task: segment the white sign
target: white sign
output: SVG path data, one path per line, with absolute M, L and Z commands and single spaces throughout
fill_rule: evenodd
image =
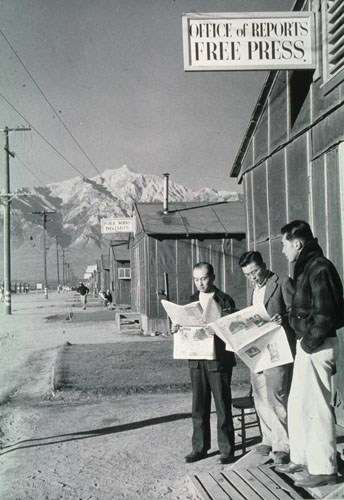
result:
M 314 14 L 310 12 L 266 12 L 264 13 L 223 13 L 183 14 L 183 20 L 184 70 L 189 71 L 235 70 L 267 70 L 290 69 L 315 69 L 316 50 L 314 40 Z
M 131 218 L 127 218 L 125 219 L 101 219 L 101 233 L 107 234 L 114 233 L 124 233 L 133 232 L 133 219 Z

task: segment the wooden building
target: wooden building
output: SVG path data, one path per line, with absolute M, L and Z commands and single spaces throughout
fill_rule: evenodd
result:
M 326 256 L 333 261 L 342 277 L 344 266 L 343 240 L 344 232 L 344 2 L 340 0 L 317 1 L 296 1 L 295 10 L 314 10 L 317 42 L 317 70 L 276 71 L 269 73 L 253 113 L 250 123 L 231 171 L 231 175 L 243 183 L 246 203 L 246 237 L 248 249 L 255 249 L 261 252 L 270 268 L 279 273 L 291 274 L 291 269 L 281 251 L 280 229 L 286 223 L 295 219 L 303 219 L 309 222 Z M 338 366 L 338 387 L 337 400 L 344 401 L 344 350 L 342 332 L 340 332 L 341 356 Z M 344 421 L 342 412 L 338 409 L 338 419 Z
M 159 302 L 163 297 L 180 304 L 189 302 L 190 295 L 195 291 L 192 278 L 193 265 L 200 261 L 208 261 L 214 266 L 216 277 L 215 284 L 234 298 L 238 307 L 245 306 L 246 288 L 243 275 L 236 261 L 245 249 L 245 214 L 243 201 L 232 201 L 218 203 L 188 202 L 171 203 L 168 212 L 164 213 L 162 203 L 139 203 L 134 206 L 135 231 L 130 243 L 131 257 L 131 288 L 132 310 L 140 313 L 143 330 L 147 332 L 166 331 L 168 327 L 167 315 Z
M 128 245 L 128 240 L 111 240 L 109 247 L 110 249 L 109 261 L 110 265 L 109 277 L 110 281 L 109 288 L 112 292 L 113 298 L 113 302 L 118 305 L 131 305 L 131 278 L 130 255 L 130 251 Z

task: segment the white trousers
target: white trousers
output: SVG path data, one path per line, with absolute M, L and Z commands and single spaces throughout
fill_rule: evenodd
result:
M 288 364 L 266 370 L 260 373 L 251 372 L 251 380 L 256 411 L 259 417 L 262 433 L 262 444 L 271 446 L 274 452 L 280 451 L 289 453 L 289 442 L 287 428 L 287 404 L 292 372 L 292 364 Z
M 337 472 L 336 453 L 336 437 L 334 412 L 331 406 L 331 378 L 333 374 L 338 351 L 338 338 L 328 338 L 314 353 L 308 354 L 301 348 L 300 341 L 298 341 L 291 389 L 288 404 L 288 427 L 290 443 L 290 457 L 292 462 L 308 466 L 309 473 L 314 475 L 323 474 L 333 474 Z

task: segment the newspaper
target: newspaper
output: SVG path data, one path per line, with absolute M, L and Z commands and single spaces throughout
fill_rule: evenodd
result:
M 270 368 L 293 362 L 293 358 L 285 331 L 283 327 L 272 321 L 265 308 L 264 305 L 254 305 L 232 314 L 223 317 L 209 325 L 214 331 L 226 344 L 226 349 L 235 352 L 245 363 L 252 371 L 257 372 Z
M 210 301 L 206 310 L 204 311 L 199 301 L 190 303 L 184 306 L 179 305 L 165 300 L 161 300 L 162 305 L 166 311 L 173 323 L 182 327 L 174 334 L 173 351 L 173 355 L 174 359 L 205 359 L 210 360 L 215 359 L 215 355 L 214 336 L 206 331 L 205 325 L 218 317 L 219 313 L 218 306 L 214 301 Z
M 163 300 L 161 302 L 173 323 L 183 326 L 174 336 L 174 358 L 179 359 L 214 359 L 214 346 L 210 340 L 211 336 L 205 328 L 205 324 L 213 330 L 215 334 L 225 342 L 227 350 L 235 352 L 253 372 L 257 372 L 292 362 L 293 358 L 286 335 L 283 327 L 272 321 L 263 305 L 254 305 L 232 314 L 223 317 L 215 321 L 211 321 L 213 315 L 211 311 L 204 311 L 198 301 L 182 306 Z

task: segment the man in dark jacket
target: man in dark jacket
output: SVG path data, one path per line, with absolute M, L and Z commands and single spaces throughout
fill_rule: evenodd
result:
M 187 463 L 198 461 L 206 457 L 211 445 L 210 424 L 211 394 L 214 398 L 217 417 L 217 430 L 218 444 L 221 455 L 217 462 L 225 464 L 234 461 L 234 429 L 231 405 L 232 401 L 231 394 L 231 386 L 232 370 L 236 363 L 234 353 L 225 350 L 225 343 L 218 337 L 214 336 L 215 360 L 189 360 L 190 373 L 193 393 L 192 408 L 193 433 L 192 440 L 192 451 L 184 458 Z M 218 289 L 214 285 L 215 276 L 213 266 L 206 262 L 200 262 L 194 266 L 193 275 L 194 282 L 198 291 L 190 298 L 192 302 L 199 301 L 204 311 L 211 309 L 212 313 L 211 321 L 215 321 L 221 317 L 235 311 L 235 304 L 232 298 Z
M 89 288 L 85 286 L 81 281 L 79 284 L 79 286 L 76 291 L 80 294 L 80 300 L 84 310 L 86 309 L 87 299 L 87 297 L 89 293 Z
M 271 451 L 275 464 L 289 463 L 289 443 L 287 425 L 287 406 L 292 374 L 292 363 L 270 368 L 258 373 L 251 371 L 251 381 L 256 410 L 259 416 L 262 432 L 262 444 L 256 447 L 255 451 L 263 455 L 268 455 Z M 291 306 L 293 290 L 291 281 L 288 277 L 283 278 L 268 270 L 261 254 L 257 251 L 247 251 L 240 257 L 239 264 L 245 276 L 250 282 L 253 287 L 250 304 L 257 305 L 263 304 L 272 320 L 283 326 L 288 338 L 291 351 L 295 353 L 295 335 L 289 324 L 287 316 Z
M 331 377 L 335 370 L 335 365 L 338 349 L 338 341 L 336 337 L 336 329 L 344 326 L 343 317 L 344 312 L 343 287 L 339 276 L 334 266 L 324 255 L 307 222 L 296 220 L 281 228 L 283 251 L 289 262 L 295 262 L 294 273 L 294 283 L 295 291 L 292 302 L 290 321 L 298 339 L 292 384 L 288 406 L 288 426 L 290 441 L 290 463 L 276 467 L 278 471 L 291 473 L 308 468 L 309 474 L 301 480 L 295 481 L 295 486 L 312 487 L 335 483 L 337 479 L 336 446 L 336 437 L 334 415 L 331 406 Z

